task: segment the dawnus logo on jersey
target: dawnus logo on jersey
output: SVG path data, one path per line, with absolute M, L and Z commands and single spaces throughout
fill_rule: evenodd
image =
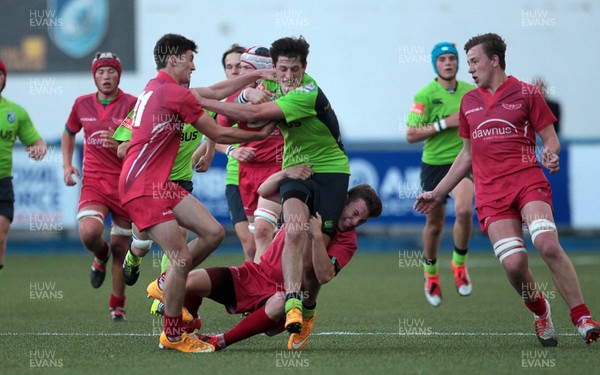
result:
M 491 119 L 481 123 L 472 133 L 472 139 L 480 139 L 486 140 L 506 138 L 518 134 L 518 129 L 514 125 L 507 121 L 500 119 Z

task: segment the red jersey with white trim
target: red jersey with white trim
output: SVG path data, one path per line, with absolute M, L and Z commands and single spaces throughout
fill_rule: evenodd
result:
M 515 184 L 530 183 L 547 180 L 536 157 L 536 141 L 535 134 L 554 123 L 556 119 L 547 105 L 544 98 L 536 87 L 510 76 L 507 81 L 498 88 L 493 96 L 486 90 L 477 88 L 465 94 L 461 102 L 459 136 L 470 139 L 471 144 L 472 164 L 476 195 L 477 206 L 504 197 L 514 189 Z M 527 169 L 527 181 L 516 181 L 509 176 Z
M 119 188 L 122 204 L 141 196 L 151 196 L 169 181 L 169 177 L 180 145 L 181 134 L 184 123 L 194 123 L 204 112 L 197 100 L 189 90 L 178 84 L 167 74 L 161 71 L 156 77 L 149 82 L 139 97 L 135 107 L 135 114 L 133 120 L 131 142 L 124 160 L 119 183 Z
M 240 161 L 239 163 L 254 167 L 269 166 L 273 166 L 277 165 L 281 168 L 283 157 L 282 155 L 284 142 L 282 133 L 278 127 L 275 127 L 272 133 L 267 138 L 256 141 L 245 142 L 240 144 L 241 147 L 255 147 L 255 157 L 249 162 L 244 162 Z M 260 127 L 252 127 L 248 125 L 248 122 L 238 122 L 238 128 L 240 129 L 257 132 L 262 128 Z M 217 121 L 221 126 L 230 127 L 233 126 L 227 122 L 227 117 L 218 114 Z M 242 90 L 230 96 L 226 100 L 226 102 L 237 102 L 237 99 Z
M 285 223 L 278 232 L 266 251 L 261 256 L 261 261 L 259 265 L 260 270 L 268 277 L 275 282 L 283 283 L 282 261 L 282 257 L 285 235 Z M 355 253 L 357 249 L 356 230 L 352 230 L 344 232 L 337 231 L 327 246 L 327 253 L 331 259 L 335 258 L 339 266 L 339 271 L 348 264 Z
M 120 90 L 117 97 L 104 107 L 97 99 L 97 93 L 82 96 L 77 98 L 73 106 L 65 127 L 68 132 L 75 134 L 83 129 L 84 146 L 83 153 L 83 177 L 101 178 L 105 174 L 119 175 L 122 167 L 122 160 L 117 157 L 116 150 L 102 147 L 101 133 L 111 128 L 115 131 L 134 106 L 137 98 Z

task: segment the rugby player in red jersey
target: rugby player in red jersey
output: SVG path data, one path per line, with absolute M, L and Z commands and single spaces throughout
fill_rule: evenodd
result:
M 120 268 L 125 256 L 131 234 L 131 220 L 129 214 L 123 209 L 118 193 L 115 188 L 118 184 L 122 163 L 117 154 L 117 144 L 112 137 L 112 133 L 126 117 L 135 104 L 137 98 L 122 91 L 119 87 L 122 68 L 119 58 L 112 52 L 98 52 L 92 64 L 92 72 L 97 89 L 95 93 L 84 95 L 76 99 L 66 124 L 61 143 L 63 158 L 64 183 L 68 186 L 76 185 L 73 175 L 79 178 L 83 177 L 77 217 L 81 241 L 86 248 L 94 254 L 90 277 L 92 288 L 99 288 L 103 283 L 106 272 L 106 264 L 111 252 L 113 256 L 112 267 L 112 292 L 109 302 L 110 316 L 113 321 L 125 321 L 125 285 L 122 278 Z M 72 164 L 76 133 L 84 131 L 83 168 L 81 174 Z M 112 221 L 110 245 L 103 239 L 104 222 L 110 212 Z
M 182 307 L 187 275 L 194 265 L 202 261 L 217 247 L 224 237 L 224 230 L 205 207 L 187 191 L 170 181 L 169 177 L 179 146 L 183 124 L 190 123 L 214 142 L 231 143 L 266 138 L 274 128 L 267 126 L 259 132 L 250 132 L 238 129 L 219 127 L 211 116 L 205 113 L 192 91 L 181 86 L 188 84 L 195 69 L 194 57 L 197 47 L 194 42 L 180 35 L 166 34 L 155 45 L 154 56 L 159 74 L 147 84 L 136 103 L 131 142 L 125 157 L 118 186 L 122 203 L 139 230 L 160 246 L 169 258 L 168 272 L 155 283 L 154 296 L 162 296 L 165 302 L 164 329 L 160 338 L 160 347 L 185 352 L 209 352 L 215 350 L 211 346 L 186 333 L 182 315 Z M 232 90 L 222 96 L 227 96 L 256 79 L 261 78 L 261 74 L 250 74 L 222 83 Z M 195 233 L 197 237 L 187 245 L 180 233 L 179 225 Z M 271 73 L 267 72 L 265 76 L 270 77 Z M 196 95 L 203 90 L 198 88 Z
M 437 206 L 472 166 L 474 176 L 476 209 L 481 229 L 487 234 L 512 286 L 521 296 L 527 308 L 533 312 L 537 336 L 543 346 L 557 346 L 557 335 L 551 319 L 550 305 L 536 284 L 528 263 L 528 258 L 523 239 L 523 224 L 527 227 L 537 251 L 548 266 L 557 289 L 569 308 L 572 322 L 585 342 L 595 341 L 600 334 L 600 324 L 592 320 L 591 314 L 584 301 L 575 269 L 559 242 L 552 207 L 552 190 L 536 157 L 536 132 L 544 143 L 540 162 L 552 173 L 558 173 L 560 145 L 553 124 L 556 120 L 538 89 L 505 73 L 505 57 L 506 45 L 503 39 L 494 33 L 474 36 L 465 45 L 470 73 L 478 88 L 466 94 L 461 102 L 459 135 L 464 138 L 463 148 L 447 175 L 433 191 L 420 194 L 415 204 L 415 210 L 426 214 Z

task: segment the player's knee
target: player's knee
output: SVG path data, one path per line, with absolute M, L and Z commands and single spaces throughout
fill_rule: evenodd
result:
M 262 222 L 258 221 L 255 225 L 255 230 L 254 237 L 255 237 L 257 241 L 269 241 L 272 239 L 274 232 L 274 227 L 266 222 Z
M 521 259 L 526 259 L 526 252 L 525 245 L 522 239 L 518 237 L 508 237 L 497 241 L 494 245 L 494 251 L 496 256 L 505 268 L 514 266 L 512 265 L 521 263 Z M 525 258 L 522 256 L 525 255 Z
M 265 306 L 265 312 L 270 319 L 274 321 L 277 321 L 283 318 L 285 314 L 285 292 L 278 292 L 272 296 L 267 302 Z
M 455 211 L 456 219 L 458 222 L 465 223 L 470 223 L 472 219 L 473 213 L 473 212 L 471 207 L 456 207 Z
M 549 220 L 545 219 L 536 219 L 530 223 L 528 229 L 531 236 L 532 242 L 538 250 L 543 249 L 547 247 L 555 247 L 558 243 L 556 232 L 557 234 L 557 229 L 555 224 Z
M 285 240 L 286 244 L 288 243 L 299 244 L 303 242 L 307 238 L 308 232 L 308 223 L 286 223 L 285 230 Z
M 429 235 L 436 236 L 440 236 L 442 232 L 443 228 L 443 221 L 442 223 L 434 222 L 427 222 L 425 226 L 425 230 Z
M 209 232 L 209 237 L 208 239 L 209 243 L 213 244 L 217 246 L 224 240 L 225 236 L 225 231 L 222 225 L 218 224 L 213 226 L 212 226 Z
M 170 251 L 165 252 L 168 254 L 170 269 L 174 272 L 182 274 L 187 274 L 193 267 L 193 258 L 189 251 L 185 249 Z

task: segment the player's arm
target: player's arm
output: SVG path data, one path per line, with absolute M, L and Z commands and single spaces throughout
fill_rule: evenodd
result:
M 124 141 L 120 143 L 117 148 L 117 154 L 118 158 L 123 159 L 125 156 L 130 144 L 130 141 Z
M 463 138 L 463 147 L 446 175 L 438 184 L 433 191 L 423 193 L 418 196 L 414 206 L 415 210 L 422 213 L 427 214 L 434 208 L 440 204 L 442 200 L 464 177 L 471 170 L 471 150 L 470 139 Z
M 460 113 L 456 112 L 439 121 L 435 122 L 429 123 L 425 125 L 418 126 L 410 125 L 407 126 L 406 137 L 408 143 L 414 143 L 422 141 L 435 135 L 447 129 L 452 128 L 457 128 L 459 125 L 459 114 Z
M 199 98 L 200 105 L 204 108 L 221 114 L 227 117 L 241 121 L 252 122 L 284 119 L 285 115 L 279 106 L 274 102 L 270 102 L 254 105 L 247 105 L 236 103 L 224 103 L 216 100 L 212 100 L 204 98 Z
M 319 284 L 322 285 L 330 281 L 335 277 L 336 273 L 334 265 L 329 257 L 326 247 L 326 241 L 322 231 L 322 220 L 320 215 L 316 212 L 316 216 L 311 216 L 309 220 L 309 239 L 312 243 L 312 267 L 316 278 Z
M 313 175 L 312 168 L 309 164 L 299 164 L 285 169 L 274 174 L 267 178 L 259 187 L 257 191 L 261 197 L 277 203 L 279 202 L 279 187 L 282 181 L 287 178 L 306 180 Z
M 215 152 L 215 142 L 208 138 L 205 138 L 205 140 L 196 150 L 192 156 L 192 163 L 195 167 L 196 172 L 207 172 L 211 165 L 214 158 Z
M 72 165 L 72 161 L 75 145 L 75 134 L 70 132 L 66 127 L 62 134 L 61 141 L 61 147 L 63 159 L 63 176 L 64 182 L 66 186 L 74 186 L 76 183 L 72 176 L 74 173 L 77 178 L 81 178 L 79 171 Z
M 257 140 L 261 140 L 269 136 L 272 132 L 275 125 L 269 125 L 265 126 L 256 132 L 252 131 L 248 131 L 232 127 L 228 128 L 219 126 L 211 116 L 210 117 L 205 111 L 197 120 L 192 123 L 192 125 L 207 137 L 219 143 L 237 143 Z
M 191 88 L 192 91 L 205 98 L 219 100 L 223 99 L 262 78 L 267 79 L 273 79 L 274 70 L 256 70 L 246 74 L 230 79 L 222 81 L 208 87 Z
M 538 133 L 544 144 L 544 149 L 542 153 L 542 164 L 553 174 L 557 173 L 560 169 L 559 165 L 559 161 L 560 143 L 554 127 L 555 126 L 551 125 L 547 126 Z

